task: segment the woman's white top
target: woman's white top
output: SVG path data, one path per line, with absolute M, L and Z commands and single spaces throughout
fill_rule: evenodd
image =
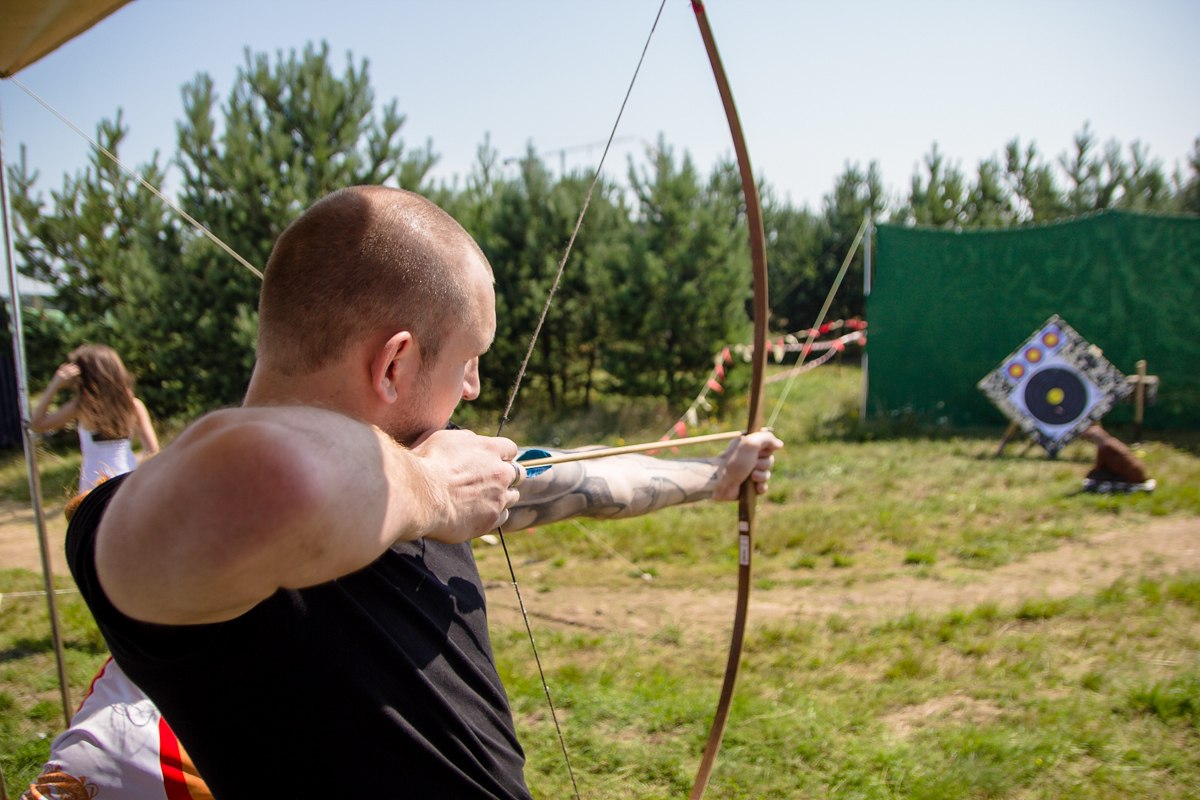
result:
M 102 480 L 133 471 L 138 466 L 132 450 L 130 438 L 111 440 L 93 440 L 93 432 L 81 424 L 78 428 L 82 458 L 79 492 L 83 493 L 91 490 Z

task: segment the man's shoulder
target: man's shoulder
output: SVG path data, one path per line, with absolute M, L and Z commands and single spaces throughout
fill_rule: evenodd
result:
M 266 441 L 276 445 L 283 445 L 298 438 L 320 436 L 326 431 L 346 426 L 369 428 L 366 424 L 341 411 L 308 405 L 272 405 L 227 408 L 210 412 L 191 423 L 172 443 L 172 448 L 178 450 L 208 445 L 215 441 L 234 446 Z
M 117 492 L 109 495 L 91 537 L 96 573 L 113 605 L 132 619 L 165 624 L 190 624 L 232 618 L 276 590 L 279 585 L 267 553 L 293 554 L 296 542 L 311 536 L 312 523 L 331 490 L 312 434 L 289 422 L 289 410 L 232 409 L 211 413 L 194 423 L 163 451 L 128 475 Z
M 208 413 L 188 426 L 160 456 L 147 463 L 139 473 L 138 483 L 145 483 L 154 473 L 166 473 L 174 480 L 192 478 L 188 473 L 199 470 L 211 478 L 227 474 L 252 473 L 269 467 L 274 475 L 281 469 L 286 473 L 289 464 L 299 464 L 295 445 L 302 440 L 311 438 L 327 415 L 335 413 L 304 406 L 284 406 L 223 409 Z M 335 419 L 346 420 L 340 414 Z
M 268 427 L 276 425 L 288 426 L 289 421 L 306 412 L 305 407 L 291 406 L 279 407 L 234 407 L 215 410 L 207 413 L 190 423 L 176 438 L 173 444 L 186 447 L 232 430 L 248 427 Z
M 131 473 L 120 496 L 114 499 L 112 511 L 121 517 L 124 526 L 160 529 L 171 520 L 180 531 L 192 521 L 197 527 L 220 530 L 235 518 L 243 531 L 257 519 L 268 523 L 304 510 L 304 500 L 319 494 L 319 451 L 312 446 L 312 427 L 305 422 L 309 409 L 291 408 L 238 408 L 212 412 L 197 420 L 163 451 Z

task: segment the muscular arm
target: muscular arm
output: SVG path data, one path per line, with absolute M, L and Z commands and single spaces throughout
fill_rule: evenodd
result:
M 511 511 L 503 530 L 518 530 L 578 516 L 617 518 L 637 516 L 670 506 L 712 497 L 724 500 L 736 499 L 738 488 L 747 477 L 753 476 L 759 493 L 765 492 L 774 453 L 783 444 L 770 433 L 763 432 L 737 440 L 719 457 L 710 459 L 668 460 L 633 454 L 556 465 L 541 475 L 528 478 L 520 485 L 521 498 Z
M 171 446 L 131 474 L 113 497 L 96 534 L 96 568 L 104 591 L 118 609 L 137 620 L 167 624 L 195 624 L 235 618 L 280 588 L 298 588 L 330 580 L 367 566 L 395 541 L 425 537 L 441 541 L 463 541 L 495 527 L 518 494 L 508 488 L 516 446 L 507 440 L 482 437 L 461 430 L 432 433 L 407 450 L 378 430 L 331 411 L 298 408 L 238 409 L 212 413 L 188 429 Z

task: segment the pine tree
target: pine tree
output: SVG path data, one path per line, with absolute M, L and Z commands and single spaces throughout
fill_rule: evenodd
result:
M 485 402 L 502 403 L 514 381 L 553 283 L 584 200 L 591 175 L 577 172 L 556 179 L 529 147 L 514 179 L 500 180 L 492 177 L 495 155 L 481 149 L 479 163 L 466 191 L 472 202 L 454 204 L 492 264 L 496 284 L 498 329 L 494 347 L 481 363 Z M 608 255 L 604 245 L 620 241 L 628 218 L 616 187 L 600 181 L 594 191 L 583 226 L 576 239 L 529 364 L 525 399 L 542 392 L 551 408 L 557 409 L 568 403 L 588 404 L 598 361 L 607 336 L 605 308 L 609 283 L 602 273 Z
M 958 228 L 968 222 L 969 218 L 966 208 L 969 200 L 967 183 L 960 167 L 947 163 L 936 142 L 924 160 L 927 176 L 923 177 L 919 171 L 913 175 L 906 203 L 893 216 L 893 220 L 924 226 Z
M 823 219 L 805 207 L 797 209 L 792 204 L 780 201 L 770 190 L 763 192 L 764 227 L 767 240 L 767 260 L 772 314 L 776 329 L 793 330 L 810 325 L 816 312 L 813 300 L 819 292 L 822 279 L 821 256 L 824 244 L 824 230 Z
M 328 46 L 323 43 L 319 49 L 309 44 L 302 53 L 277 54 L 273 63 L 266 54 L 247 54 L 222 111 L 221 134 L 214 120 L 215 93 L 212 79 L 204 73 L 182 89 L 185 119 L 178 125 L 179 165 L 183 173 L 181 207 L 261 270 L 277 237 L 298 214 L 328 192 L 351 185 L 388 183 L 419 190 L 437 157 L 430 144 L 406 154 L 399 132 L 405 120 L 393 99 L 376 118 L 366 59 L 357 65 L 348 54 L 345 72 L 337 77 L 329 62 Z M 182 267 L 171 287 L 177 312 L 171 334 L 190 339 L 189 345 L 172 350 L 175 371 L 188 375 L 190 412 L 239 402 L 253 365 L 253 347 L 256 336 L 259 279 L 205 238 L 188 233 Z
M 649 169 L 639 172 L 630 166 L 629 177 L 639 204 L 634 228 L 629 237 L 629 258 L 614 273 L 614 341 L 606 351 L 605 366 L 625 393 L 662 396 L 673 402 L 685 401 L 711 365 L 714 348 L 747 338 L 749 327 L 745 304 L 751 292 L 748 247 L 744 227 L 744 207 L 734 164 L 718 164 L 707 185 L 703 185 L 688 154 L 677 164 L 672 149 L 660 138 Z
M 1018 138 L 1013 138 L 1005 147 L 1004 177 L 1013 198 L 1017 222 L 1042 222 L 1055 219 L 1067 213 L 1066 206 L 1057 188 L 1052 168 L 1041 160 L 1035 144 L 1031 142 L 1023 151 Z
M 1176 194 L 1179 210 L 1189 213 L 1200 214 L 1200 136 L 1195 140 L 1193 152 L 1187 158 L 1191 173 L 1190 177 L 1185 181 L 1178 173 L 1175 181 L 1177 188 Z
M 178 267 L 182 246 L 178 224 L 162 201 L 107 156 L 94 151 L 87 169 L 73 177 L 65 175 L 61 191 L 51 191 L 49 203 L 34 189 L 38 174 L 28 172 L 23 147 L 18 163 L 10 169 L 15 245 L 22 273 L 56 286 L 49 308 L 28 308 L 24 317 L 29 371 L 34 384 L 46 379 L 72 348 L 86 342 L 109 344 L 120 353 L 128 368 L 139 378 L 139 392 L 158 414 L 179 410 L 173 387 L 178 380 L 162 357 L 164 350 L 160 320 L 170 313 L 169 275 Z M 115 120 L 103 120 L 97 127 L 97 142 L 117 157 L 127 130 L 119 110 Z M 164 177 L 156 156 L 137 170 L 142 179 L 159 189 Z

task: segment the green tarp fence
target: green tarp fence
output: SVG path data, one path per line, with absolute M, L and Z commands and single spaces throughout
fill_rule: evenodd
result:
M 976 389 L 976 384 L 1051 316 L 1057 313 L 1127 376 L 1136 372 L 1136 360 L 1146 359 L 1149 373 L 1161 378 L 1157 404 L 1146 409 L 1146 425 L 1166 427 L 1200 427 L 1200 218 L 1109 211 L 1057 223 L 1001 230 L 950 231 L 881 224 L 877 228 L 872 287 L 868 301 L 869 339 L 868 414 L 912 412 L 923 418 L 961 426 L 1006 423 L 1000 412 Z M 1120 422 L 1132 419 L 1132 406 L 1120 404 L 1105 419 Z

